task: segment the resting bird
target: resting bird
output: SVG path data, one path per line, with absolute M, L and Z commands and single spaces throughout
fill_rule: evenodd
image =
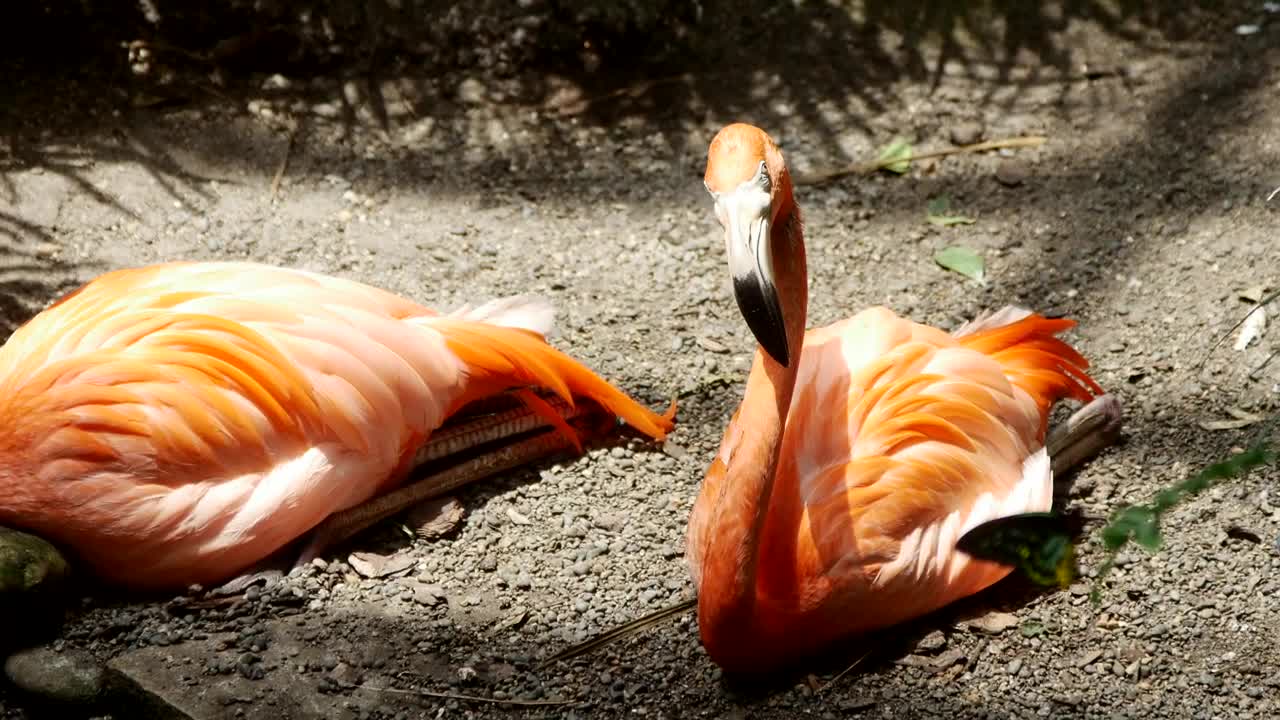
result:
M 619 418 L 658 440 L 673 427 L 674 404 L 665 417 L 652 412 L 544 341 L 553 324 L 550 307 L 536 299 L 512 298 L 445 315 L 365 284 L 306 272 L 246 263 L 210 262 L 168 264 L 108 273 L 66 296 L 14 333 L 0 354 L 0 524 L 26 529 L 63 546 L 105 581 L 134 589 L 173 589 L 196 583 L 210 585 L 247 572 L 309 532 L 311 540 L 297 558 L 303 563 L 333 543 L 424 498 L 579 443 L 573 424 L 588 431 L 603 417 L 611 424 Z M 470 451 L 467 461 L 408 487 L 400 487 L 417 466 Z M 523 439 L 493 451 L 483 445 L 520 433 Z
M 1055 335 L 1075 324 L 1009 307 L 948 333 L 909 321 L 879 306 L 806 334 L 807 276 L 801 218 L 786 165 L 776 143 L 759 128 L 736 123 L 723 129 L 710 145 L 704 180 L 726 234 L 728 262 L 738 307 L 759 344 L 743 398 L 701 487 L 688 527 L 687 555 L 697 590 L 698 623 L 704 648 L 727 671 L 766 671 L 818 651 L 837 640 L 920 616 L 987 587 L 1012 569 L 956 550 L 956 540 L 973 527 L 999 517 L 1051 509 L 1054 477 L 1045 435 L 1052 403 L 1067 396 L 1087 403 L 1051 443 L 1060 470 L 1110 443 L 1120 420 L 1119 405 L 1086 374 L 1087 361 Z

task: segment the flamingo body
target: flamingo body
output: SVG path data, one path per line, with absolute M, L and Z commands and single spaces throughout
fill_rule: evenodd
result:
M 1050 509 L 1053 487 L 1049 459 L 1043 445 L 1049 399 L 1061 393 L 1087 400 L 1091 382 L 1082 378 L 1083 359 L 1051 334 L 1073 323 L 1030 316 L 1014 325 L 956 336 L 900 317 L 879 306 L 807 333 L 778 454 L 779 460 L 760 535 L 753 613 L 748 628 L 736 628 L 729 638 L 750 637 L 750 654 L 737 647 L 717 660 L 728 666 L 768 665 L 814 651 L 835 638 L 888 626 L 922 615 L 983 589 L 1007 575 L 1012 568 L 973 558 L 955 549 L 956 540 L 975 526 L 998 517 Z M 740 411 L 733 418 L 705 480 L 689 524 L 688 560 L 705 603 L 715 603 L 717 589 L 702 582 L 706 550 L 725 529 L 714 516 L 750 517 L 725 511 L 738 497 L 724 484 L 743 438 L 753 432 L 753 417 Z M 751 396 L 773 393 L 764 375 L 756 372 L 748 384 L 743 405 L 749 409 Z M 724 644 L 714 633 L 704 639 L 710 650 Z
M 735 123 L 722 130 L 711 145 L 705 179 L 722 223 L 739 307 L 760 344 L 743 397 L 703 482 L 688 527 L 687 556 L 698 591 L 699 627 L 704 646 L 714 661 L 731 671 L 766 671 L 796 660 L 842 638 L 912 619 L 987 587 L 1009 573 L 1012 568 L 967 556 L 955 544 L 968 529 L 998 517 L 1050 509 L 1053 485 L 1045 438 L 1049 409 L 1061 397 L 1089 400 L 1103 391 L 1086 375 L 1087 361 L 1055 335 L 1075 325 L 1071 320 L 1046 318 L 1010 307 L 948 333 L 903 319 L 883 307 L 865 310 L 846 320 L 806 332 L 807 276 L 802 224 L 786 166 L 775 143 L 760 129 Z
M 64 298 L 15 332 L 0 352 L 0 520 L 69 546 L 102 579 L 137 588 L 166 588 L 224 580 L 294 540 L 332 513 L 355 506 L 399 484 L 410 470 L 414 453 L 448 417 L 469 402 L 512 388 L 545 387 L 568 399 L 589 397 L 648 434 L 661 438 L 671 422 L 642 407 L 543 340 L 550 327 L 550 310 L 535 301 L 503 301 L 447 316 L 365 284 L 311 273 L 246 263 L 177 263 L 108 273 Z

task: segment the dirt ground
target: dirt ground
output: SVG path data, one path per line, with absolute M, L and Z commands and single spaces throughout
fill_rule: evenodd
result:
M 740 394 L 753 344 L 730 296 L 721 237 L 700 179 L 707 143 L 724 122 L 747 120 L 771 131 L 801 174 L 869 159 L 897 134 L 928 151 L 971 140 L 1044 134 L 1043 147 L 919 162 L 907 175 L 850 176 L 796 193 L 806 216 L 814 327 L 877 303 L 947 329 L 985 309 L 1016 303 L 1080 320 L 1070 339 L 1095 363 L 1095 379 L 1125 402 L 1127 438 L 1077 475 L 1063 505 L 1086 516 L 1080 563 L 1097 566 L 1099 524 L 1119 503 L 1138 502 L 1247 443 L 1255 429 L 1205 430 L 1200 422 L 1276 412 L 1280 362 L 1256 370 L 1280 344 L 1273 330 L 1242 352 L 1222 346 L 1201 372 L 1195 367 L 1212 342 L 1248 309 L 1240 294 L 1277 283 L 1280 173 L 1280 15 L 1251 0 L 1208 11 L 1181 4 L 1134 15 L 1091 1 L 1034 11 L 1010 2 L 959 16 L 908 1 L 857 5 L 851 14 L 821 3 L 782 4 L 718 33 L 705 17 L 688 25 L 721 43 L 682 58 L 683 24 L 667 37 L 641 22 L 651 44 L 574 45 L 573 63 L 553 64 L 525 51 L 547 25 L 525 25 L 518 14 L 450 31 L 451 52 L 385 59 L 354 55 L 309 76 L 212 65 L 158 50 L 133 74 L 117 33 L 95 34 L 102 60 L 55 63 L 38 53 L 7 61 L 0 174 L 0 317 L 11 330 L 61 292 L 108 269 L 174 259 L 246 258 L 360 279 L 442 308 L 522 291 L 546 295 L 560 308 L 558 344 L 655 408 L 680 396 L 679 428 L 663 448 L 631 438 L 571 461 L 541 464 L 460 492 L 467 513 L 456 531 L 439 540 L 411 539 L 392 521 L 275 590 L 220 604 L 185 598 L 86 597 L 50 647 L 90 653 L 168 704 L 162 717 L 308 718 L 625 717 L 1271 718 L 1280 713 L 1280 495 L 1274 469 L 1213 489 L 1170 514 L 1158 555 L 1125 551 L 1099 606 L 1087 601 L 1087 583 L 1047 592 L 1018 577 L 914 624 L 857 642 L 797 674 L 747 684 L 724 678 L 701 650 L 691 616 L 663 624 L 596 655 L 542 668 L 538 661 L 570 643 L 692 594 L 683 554 L 684 526 L 701 477 Z M 935 265 L 933 251 L 953 243 L 977 249 L 988 265 L 985 288 Z M 361 577 L 345 559 L 351 550 L 388 555 L 404 569 L 380 578 Z M 939 227 L 925 222 L 928 200 L 943 193 L 974 224 Z M 0 718 L 41 717 L 12 688 L 0 687 Z M 835 675 L 868 650 L 875 651 L 852 673 Z M 532 18 L 548 7 L 537 1 L 518 4 Z M 508 701 L 565 701 L 567 705 L 512 705 Z

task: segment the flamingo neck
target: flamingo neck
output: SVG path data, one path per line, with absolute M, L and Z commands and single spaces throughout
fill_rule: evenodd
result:
M 777 224 L 771 238 L 776 281 L 791 354 L 789 366 L 784 367 L 758 347 L 738 417 L 743 426 L 742 435 L 730 458 L 724 479 L 725 491 L 712 520 L 719 525 L 709 535 L 713 540 L 707 551 L 700 601 L 700 616 L 708 623 L 725 628 L 708 634 L 727 639 L 740 638 L 753 611 L 761 535 L 778 466 L 781 443 L 802 356 L 807 315 L 807 271 L 801 219 L 794 205 L 784 221 Z

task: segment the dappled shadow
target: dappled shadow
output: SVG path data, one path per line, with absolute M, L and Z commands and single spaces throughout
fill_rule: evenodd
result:
M 83 280 L 81 273 L 92 270 L 95 265 L 92 261 L 78 261 L 61 258 L 61 249 L 48 229 L 8 212 L 0 211 L 0 338 L 6 339 L 13 331 L 46 305 L 49 301 L 78 286 Z
M 1083 82 L 1128 76 L 1127 58 L 1110 56 L 1079 40 L 1083 28 L 1094 28 L 1137 49 L 1157 48 L 1223 26 L 1220 3 L 1071 0 L 1050 5 L 1007 0 L 878 0 L 798 3 L 650 0 L 602 3 L 575 0 L 491 1 L 460 6 L 435 0 L 325 1 L 296 6 L 281 2 L 210 4 L 110 0 L 19 11 L 10 26 L 25 29 L 10 47 L 8 65 L 26 79 L 21 86 L 44 83 L 44 92 L 26 94 L 22 121 L 37 126 L 81 122 L 93 115 L 92 107 L 65 114 L 66 100 L 40 77 L 73 73 L 102 90 L 87 100 L 107 111 L 183 104 L 236 107 L 248 97 L 265 96 L 280 113 L 320 113 L 352 127 L 363 119 L 387 132 L 425 117 L 464 115 L 479 101 L 605 127 L 633 118 L 658 127 L 688 127 L 706 118 L 740 117 L 766 126 L 800 122 L 828 153 L 841 154 L 838 137 L 852 130 L 868 134 L 867 118 L 898 102 L 894 85 L 902 80 L 938 87 L 944 77 L 960 76 L 984 84 L 974 106 L 1013 103 L 1024 89 L 1048 82 L 1059 84 L 1064 95 Z

